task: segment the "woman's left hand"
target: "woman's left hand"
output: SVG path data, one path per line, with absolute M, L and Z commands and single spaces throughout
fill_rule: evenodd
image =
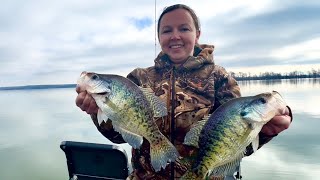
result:
M 264 125 L 261 131 L 263 133 L 266 135 L 270 136 L 274 136 L 278 134 L 284 130 L 288 128 L 289 128 L 292 119 L 291 115 L 292 116 L 290 111 L 288 107 L 287 106 L 285 113 L 281 115 L 278 115 L 272 118 L 268 123 Z

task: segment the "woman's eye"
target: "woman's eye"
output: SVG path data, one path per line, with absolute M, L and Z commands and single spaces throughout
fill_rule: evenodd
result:
M 183 28 L 180 30 L 185 31 L 189 31 L 189 28 Z
M 161 32 L 163 33 L 163 34 L 171 32 L 170 30 L 165 30 Z

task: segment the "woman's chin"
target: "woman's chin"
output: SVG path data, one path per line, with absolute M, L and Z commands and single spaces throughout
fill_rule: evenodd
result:
M 185 62 L 186 61 L 188 57 L 186 56 L 170 56 L 171 61 L 175 64 L 181 64 Z

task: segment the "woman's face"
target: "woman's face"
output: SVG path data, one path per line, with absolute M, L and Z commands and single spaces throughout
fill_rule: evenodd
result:
M 175 64 L 181 64 L 185 62 L 188 57 L 193 55 L 194 47 L 198 40 L 200 35 L 200 31 L 196 30 L 196 28 L 192 17 L 188 11 L 184 9 L 177 9 L 163 15 L 163 16 L 160 22 L 159 35 L 159 41 L 163 52 L 166 53 Z

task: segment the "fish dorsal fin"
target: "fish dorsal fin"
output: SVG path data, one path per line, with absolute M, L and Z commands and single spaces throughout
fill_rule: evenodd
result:
M 141 148 L 140 147 L 143 142 L 143 137 L 134 133 L 131 132 L 119 126 L 118 123 L 113 121 L 112 125 L 113 125 L 114 130 L 120 133 L 121 134 L 123 139 L 131 146 L 135 149 Z
M 198 144 L 199 140 L 199 138 L 201 131 L 203 128 L 205 124 L 208 120 L 209 119 L 209 115 L 207 116 L 205 116 L 202 120 L 195 123 L 194 125 L 186 135 L 184 139 L 184 143 L 183 144 L 196 147 L 199 148 Z
M 237 158 L 232 161 L 217 167 L 213 169 L 209 170 L 208 175 L 209 176 L 225 176 L 229 175 L 233 176 L 234 173 L 239 166 L 242 158 L 244 157 L 244 153 L 240 153 Z
M 149 102 L 151 106 L 154 113 L 154 117 L 162 117 L 167 115 L 167 110 L 165 102 L 161 101 L 161 99 L 152 92 L 150 91 L 153 91 L 149 88 L 141 88 L 140 86 L 140 88 Z

